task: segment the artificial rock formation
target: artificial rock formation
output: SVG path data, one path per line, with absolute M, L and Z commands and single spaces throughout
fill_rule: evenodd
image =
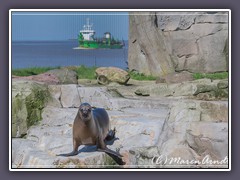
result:
M 111 123 L 111 127 L 116 127 L 118 140 L 108 147 L 113 150 L 118 151 L 123 155 L 123 158 L 126 163 L 122 168 L 149 168 L 206 168 L 210 164 L 190 164 L 174 162 L 169 161 L 164 164 L 153 163 L 152 159 L 163 155 L 169 158 L 180 158 L 184 160 L 195 161 L 202 161 L 207 155 L 211 160 L 220 161 L 228 157 L 228 101 L 222 101 L 216 102 L 190 100 L 157 98 L 151 99 L 146 98 L 140 99 L 112 97 L 106 87 L 84 87 L 70 86 L 78 92 L 81 102 L 91 102 L 91 105 L 106 108 L 109 114 Z M 13 168 L 97 168 L 118 167 L 107 155 L 101 152 L 97 152 L 94 147 L 82 146 L 79 148 L 80 154 L 72 157 L 61 157 L 55 155 L 64 152 L 70 152 L 72 149 L 72 124 L 77 112 L 78 108 L 74 108 L 74 100 L 69 108 L 49 105 L 43 109 L 42 120 L 36 125 L 29 128 L 25 138 L 12 138 L 12 164 Z M 51 85 L 51 94 L 60 104 L 66 95 L 58 92 L 67 85 Z M 210 167 L 214 168 L 218 167 L 227 168 L 227 163 Z
M 162 76 L 175 71 L 184 71 L 204 73 L 208 73 L 228 71 L 228 14 L 221 12 L 216 13 L 190 12 L 161 12 L 149 13 L 145 12 L 144 15 L 133 12 L 130 13 L 129 32 L 129 58 L 128 56 L 129 69 L 134 69 L 142 73 Z

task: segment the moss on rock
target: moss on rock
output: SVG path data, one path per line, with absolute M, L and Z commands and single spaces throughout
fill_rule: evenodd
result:
M 26 105 L 28 114 L 27 119 L 27 127 L 29 127 L 42 119 L 41 113 L 42 113 L 43 108 L 44 108 L 49 96 L 49 93 L 47 89 L 43 88 L 32 87 L 32 93 L 28 96 L 26 98 Z
M 29 81 L 13 81 L 12 86 L 12 137 L 20 137 L 24 136 L 27 132 L 27 130 L 29 127 L 42 119 L 42 111 L 46 104 L 50 96 L 47 85 L 41 84 L 35 82 Z
M 27 117 L 27 110 L 24 99 L 18 94 L 13 98 L 12 103 L 12 131 L 11 133 L 12 137 L 21 137 L 25 135 L 27 131 L 27 125 L 26 121 Z

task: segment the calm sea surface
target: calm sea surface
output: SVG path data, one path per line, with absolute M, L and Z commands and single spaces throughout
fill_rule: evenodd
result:
M 78 46 L 78 41 L 72 41 L 40 42 L 12 42 L 12 68 L 42 67 L 70 66 L 80 65 L 84 65 L 89 67 L 94 66 L 113 66 L 125 69 L 127 68 L 128 50 L 128 45 L 126 40 L 124 49 L 91 49 L 93 50 L 85 49 L 72 49 Z

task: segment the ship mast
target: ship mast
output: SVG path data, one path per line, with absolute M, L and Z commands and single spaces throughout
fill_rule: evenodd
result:
M 88 31 L 93 29 L 91 29 L 93 25 L 92 23 L 90 26 L 90 19 L 88 18 L 86 19 L 87 23 L 85 26 L 84 24 L 85 30 L 89 30 Z
M 93 37 L 95 33 L 94 29 L 93 31 L 92 28 L 93 24 L 90 24 L 90 20 L 88 17 L 86 20 L 86 25 L 83 26 L 83 30 L 80 31 L 80 32 L 83 36 L 84 40 L 91 41 L 89 40 L 94 40 Z

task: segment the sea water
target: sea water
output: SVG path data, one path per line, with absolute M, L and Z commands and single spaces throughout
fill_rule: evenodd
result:
M 69 66 L 77 66 L 84 65 L 88 67 L 96 66 L 98 67 L 107 66 L 113 66 L 118 67 L 123 69 L 127 69 L 128 65 L 127 66 L 128 56 L 128 44 L 125 40 L 125 45 L 123 49 L 73 49 L 78 47 L 78 42 L 74 40 L 69 40 L 67 41 L 43 41 L 39 42 L 35 41 L 24 41 L 12 42 L 11 46 L 12 54 L 11 60 L 13 69 L 19 68 L 38 67 L 46 67 Z

